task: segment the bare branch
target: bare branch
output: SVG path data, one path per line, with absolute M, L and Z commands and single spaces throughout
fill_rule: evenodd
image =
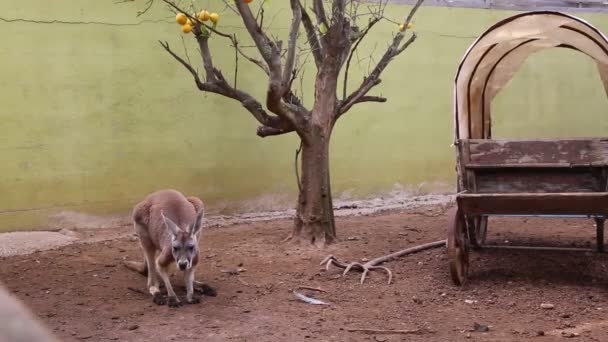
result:
M 236 1 L 236 6 L 242 18 L 244 25 L 252 38 L 264 60 L 265 60 L 270 69 L 276 68 L 277 62 L 274 55 L 278 54 L 276 46 L 263 31 L 261 27 L 258 24 L 248 4 L 243 1 Z M 280 69 L 280 60 L 278 65 Z
M 160 45 L 172 56 L 186 68 L 192 75 L 198 88 L 202 90 L 204 83 L 201 81 L 199 76 L 195 69 L 187 62 L 171 50 L 168 43 L 166 42 L 159 41 Z
M 276 114 L 296 127 L 302 125 L 302 115 L 295 115 L 304 111 L 304 109 L 294 105 L 285 103 L 281 100 L 290 91 L 286 87 L 281 70 L 281 51 L 280 42 L 276 44 L 266 35 L 258 24 L 248 4 L 242 1 L 236 1 L 235 3 L 247 30 L 254 41 L 259 51 L 269 68 L 269 80 L 266 98 L 266 107 L 272 112 Z
M 343 20 L 345 16 L 345 0 L 333 0 L 332 9 L 332 21 L 335 23 L 341 23 Z
M 209 37 L 204 35 L 199 32 L 195 32 L 195 36 L 197 41 L 199 45 L 201 57 L 203 61 L 203 65 L 206 73 L 206 78 L 208 82 L 212 82 L 216 81 L 212 59 L 212 56 L 209 48 L 208 41 Z
M 341 102 L 338 112 L 338 117 L 348 111 L 354 104 L 358 103 L 360 98 L 364 96 L 375 86 L 381 82 L 380 75 L 392 60 L 395 57 L 401 53 L 414 42 L 417 37 L 415 33 L 402 45 L 406 30 L 414 15 L 423 2 L 425 0 L 418 0 L 408 15 L 403 25 L 403 30 L 398 32 L 393 39 L 393 41 L 374 68 L 368 77 L 366 77 L 360 85 L 359 88 L 349 95 L 346 99 Z
M 291 27 L 290 29 L 288 41 L 288 47 L 285 65 L 283 71 L 283 82 L 285 85 L 284 93 L 289 90 L 291 84 L 292 74 L 294 69 L 296 48 L 298 33 L 302 17 L 302 13 L 300 5 L 298 0 L 290 0 L 291 9 L 293 14 Z
M 343 95 L 342 99 L 344 100 L 346 97 L 347 88 L 348 76 L 350 65 L 353 55 L 357 49 L 362 40 L 366 37 L 367 33 L 373 28 L 373 26 L 381 20 L 381 17 L 374 17 L 368 24 L 368 25 L 361 34 L 351 49 L 348 57 L 344 76 L 343 87 Z
M 258 66 L 267 75 L 269 75 L 269 71 L 267 66 L 265 65 L 263 61 L 256 59 L 245 54 L 239 46 L 238 45 L 235 47 L 240 55 L 251 62 Z
M 259 126 L 257 130 L 257 135 L 260 137 L 266 137 L 280 135 L 288 133 L 295 131 L 294 127 L 283 129 L 279 128 L 275 128 L 267 126 Z
M 383 97 L 379 96 L 361 96 L 363 97 L 358 98 L 356 102 L 354 103 L 371 102 L 378 102 L 383 103 L 387 101 L 387 99 Z
M 195 69 L 186 61 L 170 49 L 168 43 L 164 42 L 159 42 L 164 49 L 190 72 L 194 78 L 197 86 L 199 90 L 218 94 L 238 101 L 255 117 L 258 122 L 272 130 L 279 130 L 284 132 L 279 134 L 290 132 L 294 130 L 290 122 L 285 121 L 279 117 L 268 115 L 259 102 L 246 92 L 231 87 L 226 81 L 219 70 L 213 69 L 212 73 L 215 78 L 215 82 L 202 82 Z M 277 133 L 271 135 L 277 135 Z
M 323 0 L 313 0 L 313 12 L 314 12 L 317 19 L 317 22 L 320 27 L 322 23 L 324 25 L 329 28 L 329 25 L 325 11 L 323 3 Z
M 303 6 L 300 1 L 300 6 L 302 14 L 302 22 L 306 32 L 309 46 L 310 46 L 317 68 L 319 68 L 323 60 L 323 51 L 321 46 L 313 23 L 310 17 L 307 12 Z
M 144 14 L 149 11 L 152 6 L 154 2 L 154 0 L 149 0 L 146 2 L 146 6 L 143 10 L 139 11 L 138 10 L 137 17 L 138 17 Z

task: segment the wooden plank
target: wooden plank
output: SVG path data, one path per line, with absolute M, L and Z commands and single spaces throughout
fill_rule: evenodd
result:
M 479 164 L 471 163 L 466 165 L 466 169 L 487 169 L 510 168 L 562 168 L 566 169 L 571 168 L 594 168 L 592 167 L 601 168 L 605 166 L 604 164 L 598 163 L 575 164 L 563 163 L 519 163 L 511 164 L 507 163 L 501 164 Z
M 596 193 L 523 193 L 501 194 L 459 194 L 457 197 L 458 204 L 465 214 L 469 215 L 492 214 L 500 214 L 504 215 L 515 214 L 555 214 L 578 215 L 608 215 L 608 192 L 600 192 Z
M 468 191 L 471 193 L 520 193 L 524 192 L 543 193 L 586 192 L 599 192 L 604 190 L 601 186 L 601 168 L 594 170 L 577 168 L 575 169 L 557 169 L 553 168 L 545 169 L 518 169 L 482 169 L 476 171 L 477 187 L 477 191 Z
M 477 168 L 487 165 L 491 167 L 498 167 L 502 165 L 509 167 L 520 164 L 527 167 L 533 164 L 539 164 L 545 167 L 550 164 L 555 164 L 561 166 L 576 166 L 581 165 L 604 166 L 608 165 L 608 139 L 591 139 L 569 139 L 547 140 L 483 140 L 477 139 L 468 141 L 470 148 L 469 163 L 465 164 L 466 168 L 470 164 Z

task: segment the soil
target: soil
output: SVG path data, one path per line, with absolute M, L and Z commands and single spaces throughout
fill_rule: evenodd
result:
M 462 288 L 454 286 L 450 279 L 445 248 L 439 248 L 404 257 L 384 264 L 394 272 L 393 283 L 389 286 L 383 273 L 373 271 L 363 285 L 359 285 L 360 273 L 352 272 L 343 277 L 340 269 L 319 267 L 320 261 L 330 254 L 342 260 L 368 259 L 416 245 L 445 238 L 447 219 L 445 205 L 352 217 L 337 217 L 338 233 L 342 241 L 323 250 L 280 243 L 291 230 L 292 221 L 284 219 L 265 222 L 254 222 L 209 229 L 203 232 L 198 279 L 217 289 L 217 297 L 204 297 L 200 304 L 172 308 L 155 305 L 145 291 L 146 278 L 122 266 L 124 260 L 142 260 L 138 244 L 128 227 L 105 228 L 103 232 L 108 238 L 104 241 L 85 240 L 56 249 L 1 258 L 0 280 L 64 341 L 204 341 L 517 341 L 522 340 L 551 341 L 571 337 L 587 341 L 608 341 L 607 298 L 608 274 L 606 270 L 607 255 L 594 253 L 517 250 L 487 250 L 472 253 L 469 282 Z M 564 219 L 490 218 L 488 240 L 492 243 L 573 247 L 592 247 L 595 232 L 592 220 Z M 325 301 L 330 305 L 312 305 L 298 300 L 292 291 L 299 286 L 320 287 L 326 292 L 300 290 L 303 294 Z M 417 330 L 410 334 L 388 334 L 348 331 L 359 328 Z M 172 277 L 179 296 L 184 295 L 181 277 Z M 78 234 L 93 235 L 99 232 L 83 230 Z

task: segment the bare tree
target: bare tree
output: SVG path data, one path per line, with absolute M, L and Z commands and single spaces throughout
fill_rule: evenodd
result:
M 257 51 L 254 56 L 248 55 L 240 45 L 236 35 L 226 33 L 206 21 L 207 15 L 190 14 L 194 8 L 183 9 L 180 2 L 169 0 L 162 0 L 175 12 L 188 18 L 186 32 L 192 31 L 200 50 L 204 72 L 201 76 L 189 60 L 181 57 L 165 42 L 161 42 L 162 47 L 190 72 L 199 90 L 224 96 L 240 102 L 243 106 L 260 123 L 256 134 L 261 137 L 274 136 L 294 132 L 300 137 L 301 144 L 296 155 L 296 172 L 298 168 L 298 156 L 301 151 L 301 165 L 297 171 L 299 194 L 294 228 L 288 239 L 295 242 L 302 241 L 320 246 L 331 243 L 336 237 L 329 169 L 329 146 L 332 130 L 338 119 L 360 102 L 385 102 L 386 98 L 369 94 L 381 81 L 381 75 L 392 60 L 403 52 L 416 38 L 416 34 L 406 35 L 412 18 L 424 0 L 418 0 L 404 19 L 396 24 L 401 24 L 377 63 L 351 93 L 347 91 L 350 65 L 357 49 L 374 25 L 385 18 L 384 13 L 388 0 L 367 1 L 361 0 L 289 0 L 291 12 L 291 23 L 286 44 L 272 36 L 264 26 L 264 7 L 267 1 L 235 0 L 223 0 L 225 5 L 239 15 Z M 237 87 L 237 77 L 239 56 L 259 67 L 268 77 L 266 96 L 263 102 Z M 227 80 L 215 63 L 208 43 L 212 34 L 226 39 L 235 49 L 236 66 L 234 82 Z M 307 109 L 294 90 L 294 82 L 298 78 L 303 54 L 311 55 L 317 70 L 315 79 L 314 100 L 312 107 Z M 368 20 L 363 28 L 357 27 L 357 20 L 363 18 Z M 300 32 L 304 33 L 304 44 L 297 44 Z M 339 78 L 343 76 L 342 94 L 339 94 Z

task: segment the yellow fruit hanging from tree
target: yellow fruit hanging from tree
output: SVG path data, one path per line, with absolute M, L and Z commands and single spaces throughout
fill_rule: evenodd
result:
M 215 24 L 217 24 L 219 20 L 219 14 L 215 13 L 211 13 L 209 17 L 210 20 Z
M 187 24 L 186 23 L 188 19 L 186 15 L 182 13 L 178 13 L 176 16 L 176 22 L 181 25 Z

